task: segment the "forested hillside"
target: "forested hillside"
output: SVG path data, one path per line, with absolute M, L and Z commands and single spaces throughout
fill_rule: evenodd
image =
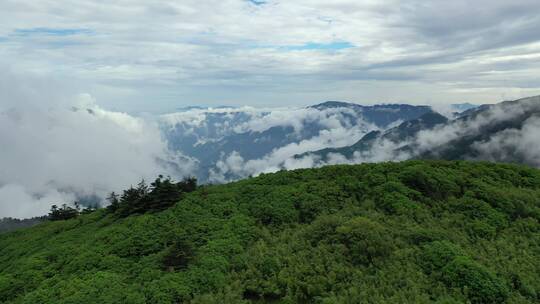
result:
M 201 186 L 192 192 L 183 194 L 179 202 L 161 211 L 141 208 L 123 214 L 102 208 L 68 220 L 50 221 L 34 227 L 0 235 L 0 303 L 346 303 L 539 303 L 540 296 L 540 171 L 525 166 L 457 161 L 407 161 L 409 162 L 334 166 L 268 174 L 225 185 Z

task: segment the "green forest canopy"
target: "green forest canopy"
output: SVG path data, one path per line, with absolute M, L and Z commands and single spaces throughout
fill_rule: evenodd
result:
M 199 186 L 195 191 L 183 194 L 179 202 L 163 210 L 120 214 L 109 209 L 101 209 L 67 220 L 50 221 L 34 227 L 0 235 L 0 303 L 352 303 L 539 303 L 540 296 L 540 171 L 523 166 L 485 163 L 434 161 L 407 161 L 409 162 L 334 166 L 268 174 L 225 185 Z

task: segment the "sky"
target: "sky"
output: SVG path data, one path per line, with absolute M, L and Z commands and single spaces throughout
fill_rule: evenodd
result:
M 32 78 L 53 79 L 57 86 L 49 88 L 72 94 L 88 94 L 98 105 L 108 109 L 133 113 L 148 112 L 161 113 L 191 105 L 215 106 L 220 105 L 265 107 L 302 106 L 329 100 L 341 100 L 367 104 L 404 102 L 416 104 L 443 104 L 463 102 L 488 103 L 540 94 L 540 0 L 454 0 L 365 0 L 308 0 L 282 1 L 228 0 L 210 1 L 192 0 L 170 1 L 134 0 L 1 0 L 0 5 L 0 67 L 22 81 Z

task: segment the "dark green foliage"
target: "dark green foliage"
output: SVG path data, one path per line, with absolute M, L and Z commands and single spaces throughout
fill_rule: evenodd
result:
M 432 273 L 440 270 L 444 267 L 454 259 L 459 256 L 463 256 L 462 250 L 456 245 L 448 241 L 435 241 L 428 244 L 423 247 L 423 251 L 421 256 L 419 262 L 424 268 L 427 273 Z
M 53 205 L 48 215 L 48 219 L 52 221 L 66 220 L 74 218 L 78 216 L 79 214 L 79 207 L 77 203 L 75 208 L 70 207 L 65 204 L 63 204 L 59 209 L 57 205 Z
M 454 196 L 460 194 L 460 187 L 453 178 L 453 176 L 447 174 L 443 168 L 434 168 L 427 173 L 422 165 L 406 167 L 399 175 L 399 177 L 403 184 L 410 188 L 418 191 L 429 198 L 437 200 L 445 199 L 450 196 Z
M 74 207 L 71 207 L 66 204 L 62 204 L 60 208 L 56 205 L 52 206 L 48 215 L 42 218 L 52 221 L 56 221 L 72 219 L 77 217 L 82 214 L 88 214 L 95 211 L 100 207 L 97 203 L 92 205 L 86 206 L 81 210 L 80 204 L 78 202 L 74 202 Z
M 0 235 L 0 303 L 316 303 L 540 303 L 540 171 L 526 167 L 500 164 L 435 161 L 410 161 L 401 163 L 366 164 L 353 166 L 337 166 L 268 174 L 225 185 L 197 187 L 193 179 L 177 183 L 161 177 L 149 185 L 142 183 L 117 195 L 111 195 L 109 207 L 82 214 L 73 219 L 47 222 L 31 228 Z
M 336 232 L 338 233 L 341 240 L 346 246 L 349 249 L 347 254 L 353 262 L 369 266 L 378 260 L 387 258 L 391 253 L 393 245 L 390 231 L 386 230 L 383 226 L 365 217 L 356 217 L 337 227 Z
M 420 261 L 425 271 L 435 279 L 439 280 L 444 283 L 449 287 L 455 287 L 460 289 L 472 303 L 504 303 L 508 296 L 508 283 L 494 274 L 488 269 L 472 259 L 463 250 L 453 243 L 446 241 L 437 241 L 424 246 Z
M 375 198 L 378 208 L 391 214 L 406 214 L 411 211 L 417 207 L 417 203 L 409 197 L 414 196 L 412 191 L 401 184 L 397 182 L 387 182 L 382 185 L 375 187 L 375 192 L 380 193 Z
M 112 211 L 110 212 L 115 212 L 119 209 L 120 205 L 119 197 L 115 192 L 111 192 L 109 196 L 108 195 L 107 200 L 109 203 L 108 207 L 107 205 L 107 210 Z
M 273 192 L 269 194 L 253 200 L 251 206 L 250 205 L 251 214 L 263 224 L 266 225 L 278 225 L 297 221 L 299 216 L 298 211 L 294 208 L 293 197 L 290 193 L 279 193 Z
M 117 208 L 114 208 L 119 215 L 125 217 L 133 213 L 142 212 L 144 213 L 144 211 L 141 207 L 141 199 L 145 194 L 143 189 L 135 188 L 131 187 L 123 192 L 120 198 L 119 205 Z
M 163 258 L 163 263 L 164 269 L 171 271 L 188 268 L 187 267 L 189 263 L 193 258 L 194 256 L 193 246 L 187 242 L 182 240 L 177 241 L 171 246 L 167 249 Z
M 161 211 L 173 205 L 181 198 L 183 193 L 187 193 L 195 191 L 197 187 L 197 181 L 194 177 L 187 178 L 180 182 L 175 183 L 170 177 L 164 178 L 160 175 L 149 187 L 143 179 L 138 185 L 136 189 L 132 187 L 124 191 L 120 199 L 113 191 L 108 198 L 110 204 L 107 209 L 118 214 L 123 217 L 133 214 L 140 214 L 150 212 Z
M 458 256 L 441 269 L 441 278 L 447 285 L 461 288 L 466 296 L 470 299 L 472 303 L 503 303 L 506 299 L 508 295 L 507 283 L 503 280 L 495 275 L 483 266 L 467 257 L 463 256 Z

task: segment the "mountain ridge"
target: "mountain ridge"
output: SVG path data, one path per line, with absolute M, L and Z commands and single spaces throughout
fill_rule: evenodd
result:
M 312 156 L 324 163 L 328 160 L 330 154 L 340 156 L 350 160 L 354 156 L 361 159 L 367 157 L 367 161 L 373 159 L 384 146 L 386 157 L 390 160 L 394 159 L 399 160 L 414 158 L 445 159 L 449 160 L 462 159 L 474 159 L 524 163 L 539 166 L 540 162 L 535 162 L 536 154 L 529 157 L 523 156 L 508 152 L 503 155 L 495 155 L 482 146 L 503 137 L 501 145 L 505 149 L 511 149 L 510 139 L 506 134 L 514 132 L 518 136 L 523 133 L 528 138 L 532 136 L 540 136 L 540 132 L 535 129 L 540 113 L 540 96 L 535 96 L 512 101 L 506 101 L 498 104 L 484 105 L 465 111 L 454 119 L 447 119 L 439 114 L 430 114 L 433 121 L 424 126 L 417 120 L 411 120 L 384 132 L 372 133 L 367 137 L 352 145 L 339 148 L 319 150 L 296 155 L 295 159 Z M 523 154 L 529 153 L 524 150 L 516 152 Z M 495 146 L 491 149 L 501 148 Z
M 375 129 L 385 129 L 390 125 L 413 119 L 433 110 L 429 106 L 395 105 L 383 105 L 369 106 L 340 102 L 327 102 L 292 111 L 280 110 L 235 109 L 230 111 L 226 109 L 212 109 L 212 111 L 197 110 L 163 116 L 162 130 L 171 150 L 180 152 L 197 160 L 199 164 L 197 176 L 203 181 L 209 180 L 212 170 L 234 153 L 238 155 L 245 161 L 264 159 L 277 151 L 293 148 L 298 150 L 307 149 L 314 145 L 323 147 L 351 141 Z M 284 157 L 292 157 L 295 153 L 287 152 L 283 153 Z

